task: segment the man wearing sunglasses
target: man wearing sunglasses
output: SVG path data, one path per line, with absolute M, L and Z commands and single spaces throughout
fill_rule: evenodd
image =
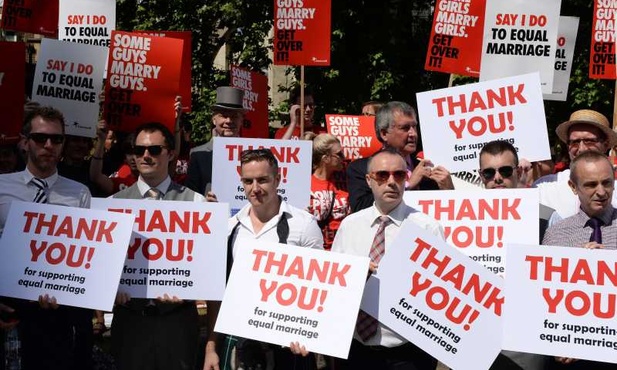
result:
M 443 229 L 437 221 L 405 204 L 403 198 L 405 183 L 408 178 L 406 161 L 394 148 L 386 148 L 373 155 L 368 161 L 368 169 L 365 181 L 375 201 L 370 207 L 347 216 L 342 222 L 333 242 L 332 251 L 371 257 L 370 272 L 375 272 L 382 255 L 386 252 L 396 237 L 403 222 L 412 222 L 418 226 L 443 239 Z M 406 370 L 435 369 L 437 361 L 429 355 L 394 332 L 379 323 L 360 310 L 348 360 L 340 363 L 338 369 L 389 369 Z
M 64 118 L 61 112 L 51 107 L 43 107 L 36 105 L 27 113 L 22 131 L 23 146 L 26 152 L 26 170 L 19 172 L 0 175 L 0 234 L 3 230 L 11 202 L 15 200 L 85 208 L 89 208 L 91 195 L 87 188 L 82 184 L 58 175 L 57 166 L 61 156 L 64 140 Z M 73 307 L 59 306 L 52 295 L 39 296 L 39 303 L 22 300 L 2 300 L 4 304 L 0 304 L 0 313 L 14 313 L 19 321 L 18 327 L 21 343 L 21 368 L 25 370 L 34 369 L 92 369 L 92 310 Z M 79 328 L 89 328 L 88 332 L 90 336 L 81 336 L 77 342 L 74 333 Z M 0 327 L 5 327 L 6 321 L 0 318 Z
M 291 107 L 289 112 L 290 120 L 290 124 L 287 126 L 279 128 L 275 134 L 275 139 L 286 139 L 297 140 L 302 139 L 300 127 L 300 116 L 302 112 L 300 104 L 301 104 L 301 88 L 298 86 L 291 91 L 289 100 Z M 328 131 L 319 125 L 314 123 L 315 105 L 315 101 L 313 93 L 311 89 L 305 87 L 304 92 L 304 133 L 308 132 L 312 132 L 316 134 L 326 133 Z
M 180 301 L 176 298 L 159 300 L 132 299 L 125 293 L 118 293 L 112 325 L 112 351 L 118 368 L 126 370 L 173 369 L 194 369 L 199 335 L 198 312 L 194 301 Z M 114 198 L 154 200 L 195 201 L 199 202 L 204 201 L 204 197 L 185 187 L 173 182 L 169 175 L 169 165 L 175 158 L 175 147 L 174 137 L 170 130 L 160 122 L 145 123 L 136 129 L 133 141 L 133 151 L 139 176 L 137 182 L 131 186 L 113 195 Z

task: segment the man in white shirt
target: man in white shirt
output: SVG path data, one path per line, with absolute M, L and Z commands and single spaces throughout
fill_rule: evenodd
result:
M 369 160 L 366 180 L 374 198 L 374 205 L 350 215 L 342 221 L 332 246 L 332 251 L 371 257 L 371 272 L 376 271 L 379 258 L 374 258 L 373 247 L 381 234 L 381 243 L 385 244 L 385 253 L 398 234 L 403 222 L 411 222 L 443 239 L 443 229 L 437 221 L 405 204 L 403 198 L 407 176 L 407 166 L 404 158 L 393 149 L 385 149 L 373 155 Z M 365 324 L 363 324 L 365 313 L 361 310 L 348 360 L 341 362 L 339 369 L 376 369 L 427 370 L 435 369 L 437 361 L 429 355 L 380 323 L 374 327 L 373 331 L 367 333 Z

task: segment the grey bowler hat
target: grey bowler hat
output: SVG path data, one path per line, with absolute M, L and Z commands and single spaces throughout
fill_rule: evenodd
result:
M 243 105 L 244 91 L 240 89 L 234 87 L 226 86 L 218 87 L 216 91 L 217 94 L 216 99 L 216 103 L 211 107 L 214 108 L 225 109 L 232 110 L 245 111 Z

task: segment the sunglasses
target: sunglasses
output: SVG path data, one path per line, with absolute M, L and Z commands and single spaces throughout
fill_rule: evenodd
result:
M 340 151 L 336 153 L 330 153 L 331 156 L 334 156 L 339 158 L 343 160 L 345 159 L 345 156 L 342 151 Z
M 33 133 L 27 134 L 27 138 L 39 144 L 43 144 L 47 143 L 48 140 L 50 140 L 52 144 L 58 145 L 63 143 L 65 139 L 64 135 L 60 134 Z
M 383 183 L 387 181 L 392 176 L 396 182 L 401 183 L 407 179 L 407 171 L 403 170 L 393 171 L 387 171 L 384 170 L 380 171 L 375 171 L 370 173 L 369 176 L 373 179 L 379 183 Z
M 138 145 L 134 145 L 133 148 L 133 154 L 137 155 L 138 156 L 142 156 L 144 155 L 146 150 L 148 150 L 149 154 L 153 156 L 156 156 L 161 154 L 163 149 L 167 147 L 163 145 L 154 145 L 146 146 Z
M 499 172 L 500 176 L 504 178 L 508 178 L 512 176 L 515 168 L 511 166 L 502 166 L 497 169 L 493 168 L 486 168 L 480 171 L 480 173 L 485 179 L 489 180 L 494 178 L 497 172 Z

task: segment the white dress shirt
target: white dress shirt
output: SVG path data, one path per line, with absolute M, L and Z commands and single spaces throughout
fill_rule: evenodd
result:
M 168 190 L 171 183 L 171 179 L 168 175 L 167 178 L 159 184 L 156 188 L 161 194 L 161 198 L 166 194 Z M 141 176 L 139 176 L 137 182 L 137 186 L 140 193 L 144 198 L 146 192 L 152 187 L 145 183 Z M 193 202 L 201 202 L 205 201 L 205 197 L 195 192 Z M 112 195 L 110 198 L 114 196 Z

